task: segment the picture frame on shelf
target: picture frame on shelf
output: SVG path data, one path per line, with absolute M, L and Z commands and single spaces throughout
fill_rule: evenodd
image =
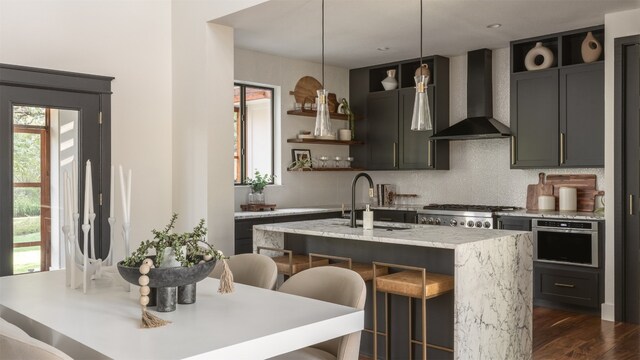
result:
M 312 159 L 310 149 L 292 149 L 292 164 L 295 164 L 295 168 L 300 169 L 312 169 Z

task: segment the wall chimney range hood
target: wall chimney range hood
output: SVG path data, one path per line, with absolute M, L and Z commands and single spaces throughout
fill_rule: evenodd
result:
M 436 140 L 440 139 L 457 140 L 488 139 L 493 138 L 507 138 L 511 135 L 510 128 L 493 118 L 492 97 L 492 52 L 488 49 L 481 49 L 468 52 L 467 97 L 467 118 L 445 129 L 439 131 L 429 138 Z

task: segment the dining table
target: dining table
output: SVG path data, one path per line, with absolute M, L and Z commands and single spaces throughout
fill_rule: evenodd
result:
M 92 281 L 86 293 L 66 286 L 64 269 L 30 274 L 0 277 L 0 317 L 23 329 L 31 336 L 60 349 L 75 359 L 265 359 L 331 339 L 362 330 L 364 322 L 363 310 L 298 296 L 236 283 L 234 292 L 229 294 L 218 293 L 219 279 L 207 278 L 197 283 L 196 303 L 185 305 L 179 304 L 174 312 L 155 312 L 153 306 L 147 309 L 170 324 L 155 328 L 141 328 L 141 312 L 139 288 L 132 285 L 129 291 L 124 290 L 117 278 L 104 277 Z

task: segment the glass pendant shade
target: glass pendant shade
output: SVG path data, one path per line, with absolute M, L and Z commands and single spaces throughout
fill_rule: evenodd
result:
M 328 101 L 327 103 L 328 90 L 322 89 L 317 91 L 317 100 L 318 98 L 316 121 L 314 134 L 316 137 L 321 136 L 333 136 L 331 128 L 331 124 L 329 116 Z
M 432 130 L 432 123 L 427 91 L 428 76 L 422 75 L 414 77 L 416 85 L 416 90 L 412 120 L 411 127 L 411 131 L 428 131 Z

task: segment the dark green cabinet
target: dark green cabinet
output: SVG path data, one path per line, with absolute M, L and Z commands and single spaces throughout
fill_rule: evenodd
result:
M 374 221 L 392 222 L 405 223 L 416 223 L 417 212 L 413 211 L 395 210 L 378 209 L 374 209 Z
M 449 170 L 449 140 L 429 140 L 434 131 L 420 132 L 411 131 L 411 124 L 415 95 L 415 86 L 413 75 L 421 63 L 415 59 L 394 63 L 378 65 L 371 67 L 350 70 L 350 90 L 351 108 L 355 111 L 364 112 L 364 120 L 356 123 L 356 137 L 366 138 L 365 145 L 352 145 L 349 152 L 356 158 L 352 166 L 363 167 L 369 170 L 411 170 L 428 169 Z M 433 73 L 427 90 L 434 130 L 442 129 L 449 126 L 449 59 L 439 56 L 424 58 Z M 383 90 L 380 82 L 386 75 L 387 69 L 395 69 L 398 73 L 399 89 Z
M 560 69 L 560 145 L 561 149 L 560 156 L 560 165 L 573 167 L 594 166 L 604 166 L 604 63 L 598 63 L 575 67 Z
M 506 230 L 525 231 L 531 231 L 531 218 L 525 217 L 504 216 L 500 216 L 497 218 L 498 224 L 498 229 Z
M 511 168 L 598 167 L 604 166 L 604 62 L 600 59 L 593 63 L 583 63 L 580 52 L 581 44 L 588 31 L 592 32 L 600 42 L 604 43 L 604 28 L 601 26 L 515 41 L 511 45 L 512 54 L 511 97 Z M 541 42 L 554 53 L 556 60 L 552 67 L 543 70 L 527 71 L 524 67 L 524 58 L 529 50 L 534 47 L 537 42 Z
M 398 169 L 398 90 L 393 90 L 389 91 L 372 93 L 367 97 L 367 114 L 368 130 L 365 141 L 368 152 L 367 156 L 369 160 L 367 166 L 368 170 L 385 170 Z
M 511 144 L 512 167 L 553 167 L 558 166 L 559 160 L 558 149 L 559 145 L 558 110 L 558 71 L 554 69 L 517 74 L 511 77 L 511 129 L 512 133 Z

